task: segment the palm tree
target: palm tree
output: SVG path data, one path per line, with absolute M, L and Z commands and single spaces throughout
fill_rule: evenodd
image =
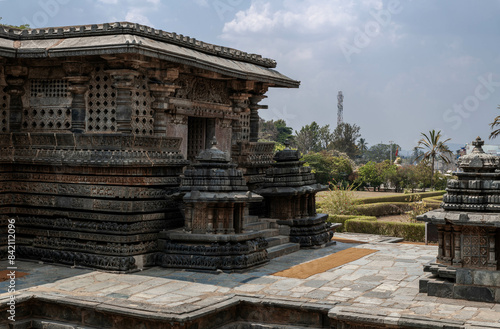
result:
M 362 154 L 367 150 L 367 146 L 368 144 L 364 138 L 360 138 L 358 142 L 358 145 L 357 145 Z
M 417 148 L 419 149 L 423 149 L 425 152 L 420 155 L 417 159 L 426 159 L 431 161 L 431 188 L 433 187 L 434 165 L 436 159 L 441 160 L 446 163 L 450 163 L 450 159 L 453 155 L 453 154 L 445 143 L 451 139 L 449 138 L 443 141 L 442 139 L 441 130 L 436 133 L 435 129 L 431 131 L 427 134 L 421 132 L 422 138 L 418 143 Z M 446 158 L 446 155 L 451 156 Z
M 500 116 L 497 116 L 492 123 L 490 123 L 491 130 L 492 129 L 496 127 L 496 126 L 500 126 Z M 500 136 L 500 129 L 495 129 L 497 130 L 492 131 L 489 137 L 491 139 L 496 138 L 499 134 Z M 500 106 L 496 108 L 500 109 Z

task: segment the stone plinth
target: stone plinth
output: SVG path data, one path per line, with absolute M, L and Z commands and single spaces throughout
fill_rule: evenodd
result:
M 243 230 L 244 217 L 248 203 L 262 201 L 262 197 L 254 193 L 248 191 L 245 180 L 241 171 L 236 169 L 236 165 L 229 162 L 228 154 L 217 149 L 214 142 L 212 148 L 203 151 L 196 157 L 197 163 L 185 170 L 180 190 L 184 194 L 183 201 L 185 206 L 184 217 L 184 229 L 166 232 L 160 236 L 161 252 L 158 256 L 158 264 L 162 266 L 214 270 L 236 270 L 245 269 L 268 261 L 267 252 L 267 242 L 259 232 L 247 232 Z
M 420 290 L 433 296 L 464 299 L 489 302 L 500 302 L 500 275 L 498 258 L 500 245 L 500 181 L 500 173 L 496 171 L 500 162 L 497 156 L 484 153 L 481 147 L 484 143 L 478 137 L 474 143 L 475 147 L 471 154 L 463 156 L 459 159 L 459 167 L 464 171 L 456 173 L 458 179 L 448 181 L 447 192 L 443 198 L 442 209 L 431 211 L 418 217 L 419 220 L 435 224 L 438 229 L 438 254 L 435 262 L 424 267 L 424 271 L 432 273 L 430 278 L 421 281 Z
M 154 264 L 158 235 L 162 229 L 182 226 L 182 218 L 176 203 L 167 199 L 165 188 L 178 186 L 180 174 L 186 163 L 179 151 L 180 139 L 172 138 L 141 137 L 129 135 L 54 133 L 13 133 L 0 135 L 2 146 L 0 153 L 2 164 L 0 168 L 2 213 L 16 220 L 16 257 L 64 264 L 74 266 L 92 267 L 112 271 L 130 271 Z

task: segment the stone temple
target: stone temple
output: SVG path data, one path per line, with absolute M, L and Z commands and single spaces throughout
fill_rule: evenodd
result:
M 500 249 L 500 174 L 499 169 L 500 161 L 498 156 L 484 153 L 482 147 L 484 143 L 479 137 L 472 143 L 475 147 L 472 152 L 459 158 L 459 166 L 462 171 L 457 173 L 458 180 L 448 180 L 447 191 L 443 198 L 442 209 L 435 210 L 422 215 L 417 219 L 436 225 L 438 229 L 438 253 L 436 262 L 425 266 L 423 270 L 430 273 L 428 277 L 420 281 L 420 291 L 431 296 L 464 299 L 475 301 L 492 302 L 500 302 L 500 264 L 499 259 Z
M 281 195 L 278 201 L 272 195 L 261 196 L 253 192 L 261 187 L 264 193 L 272 181 L 267 172 L 273 163 L 273 144 L 258 142 L 259 110 L 267 107 L 259 104 L 270 87 L 297 88 L 300 83 L 275 71 L 276 62 L 261 56 L 202 42 L 196 39 L 127 22 L 107 24 L 24 30 L 0 27 L 0 209 L 1 227 L 5 229 L 8 218 L 16 218 L 16 257 L 114 271 L 126 272 L 157 264 L 177 267 L 211 269 L 219 268 L 240 269 L 264 263 L 270 256 L 269 247 L 275 244 L 296 248 L 304 243 L 291 243 L 288 236 L 296 229 L 276 222 L 301 218 L 294 225 L 311 228 L 300 230 L 301 240 L 320 246 L 328 242 L 333 228 L 325 224 L 325 217 L 316 215 L 314 209 L 314 195 L 319 189 L 310 176 L 298 186 L 299 194 Z M 284 217 L 263 219 L 265 206 L 272 210 L 275 202 L 283 203 L 283 198 L 300 198 L 301 209 Z M 283 175 L 281 188 L 298 177 Z M 4 258 L 6 241 L 2 233 L 0 244 Z M 213 137 L 217 140 L 216 149 L 210 151 Z

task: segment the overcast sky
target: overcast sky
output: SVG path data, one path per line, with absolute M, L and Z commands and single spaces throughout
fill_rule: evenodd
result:
M 455 143 L 462 144 L 472 141 L 478 135 L 487 140 L 490 132 L 489 124 L 500 111 L 496 108 L 500 102 L 500 18 L 500 1 L 494 0 L 473 1 L 469 0 L 361 0 L 355 1 L 339 0 L 105 0 L 0 0 L 0 15 L 4 24 L 29 24 L 33 27 L 61 26 L 122 21 L 128 21 L 147 25 L 162 30 L 186 35 L 204 41 L 263 55 L 277 61 L 277 70 L 291 78 L 302 81 L 299 89 L 272 88 L 267 94 L 268 98 L 260 103 L 269 105 L 269 109 L 259 111 L 264 119 L 285 119 L 288 125 L 297 130 L 313 121 L 333 127 L 337 124 L 337 93 L 341 90 L 344 95 L 344 122 L 360 125 L 362 137 L 371 145 L 392 140 L 406 149 L 415 147 L 421 133 L 434 129 L 440 130 Z

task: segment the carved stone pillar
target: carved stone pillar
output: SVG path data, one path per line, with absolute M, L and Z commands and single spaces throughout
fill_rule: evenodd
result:
M 167 128 L 167 122 L 166 111 L 169 107 L 168 99 L 178 86 L 167 84 L 151 83 L 149 86 L 151 93 L 154 98 L 154 102 L 152 104 L 152 108 L 155 112 L 154 117 L 154 132 L 155 136 L 166 136 Z
M 88 82 L 91 78 L 87 75 L 90 67 L 87 64 L 80 61 L 71 61 L 63 63 L 63 67 L 68 77 L 64 78 L 70 83 L 68 90 L 72 93 L 71 114 L 71 131 L 77 133 L 82 133 L 85 131 L 86 119 L 86 110 L 85 93 L 88 89 Z
M 445 246 L 444 245 L 444 225 L 437 225 L 438 233 L 438 249 L 437 262 L 439 263 L 443 263 L 444 253 Z
M 495 228 L 489 228 L 487 233 L 488 235 L 489 252 L 488 259 L 488 269 L 491 270 L 497 270 L 497 265 L 498 267 L 496 248 L 497 248 L 496 243 L 497 229 Z
M 137 71 L 128 69 L 114 69 L 105 71 L 110 74 L 114 81 L 113 84 L 117 91 L 117 108 L 116 113 L 117 131 L 124 134 L 128 134 L 132 133 L 131 119 L 132 117 L 132 98 L 131 91 L 134 87 L 134 80 L 140 74 Z
M 443 234 L 444 240 L 444 253 L 443 262 L 448 265 L 452 264 L 451 259 L 452 261 L 452 246 L 453 241 L 451 229 L 451 225 L 445 225 Z
M 250 142 L 257 142 L 259 138 L 259 117 L 258 110 L 263 107 L 257 104 L 263 99 L 267 97 L 263 95 L 256 95 L 249 98 L 250 102 L 249 109 L 250 107 Z
M 241 93 L 237 93 L 230 96 L 233 103 L 233 113 L 239 114 L 245 111 L 248 107 L 248 99 L 251 94 Z M 234 145 L 238 141 L 242 140 L 242 126 L 240 118 L 237 120 L 233 120 L 232 127 L 233 128 L 232 135 L 232 144 Z
M 456 225 L 453 229 L 453 247 L 454 249 L 452 262 L 454 267 L 462 267 L 463 265 L 461 247 L 461 227 Z
M 16 132 L 20 131 L 22 122 L 22 109 L 23 111 L 22 97 L 25 92 L 24 85 L 26 81 L 28 74 L 28 69 L 29 68 L 17 65 L 11 66 L 6 66 L 5 70 L 6 76 L 6 81 L 7 87 L 4 88 L 4 91 L 10 96 L 9 121 L 10 132 Z

